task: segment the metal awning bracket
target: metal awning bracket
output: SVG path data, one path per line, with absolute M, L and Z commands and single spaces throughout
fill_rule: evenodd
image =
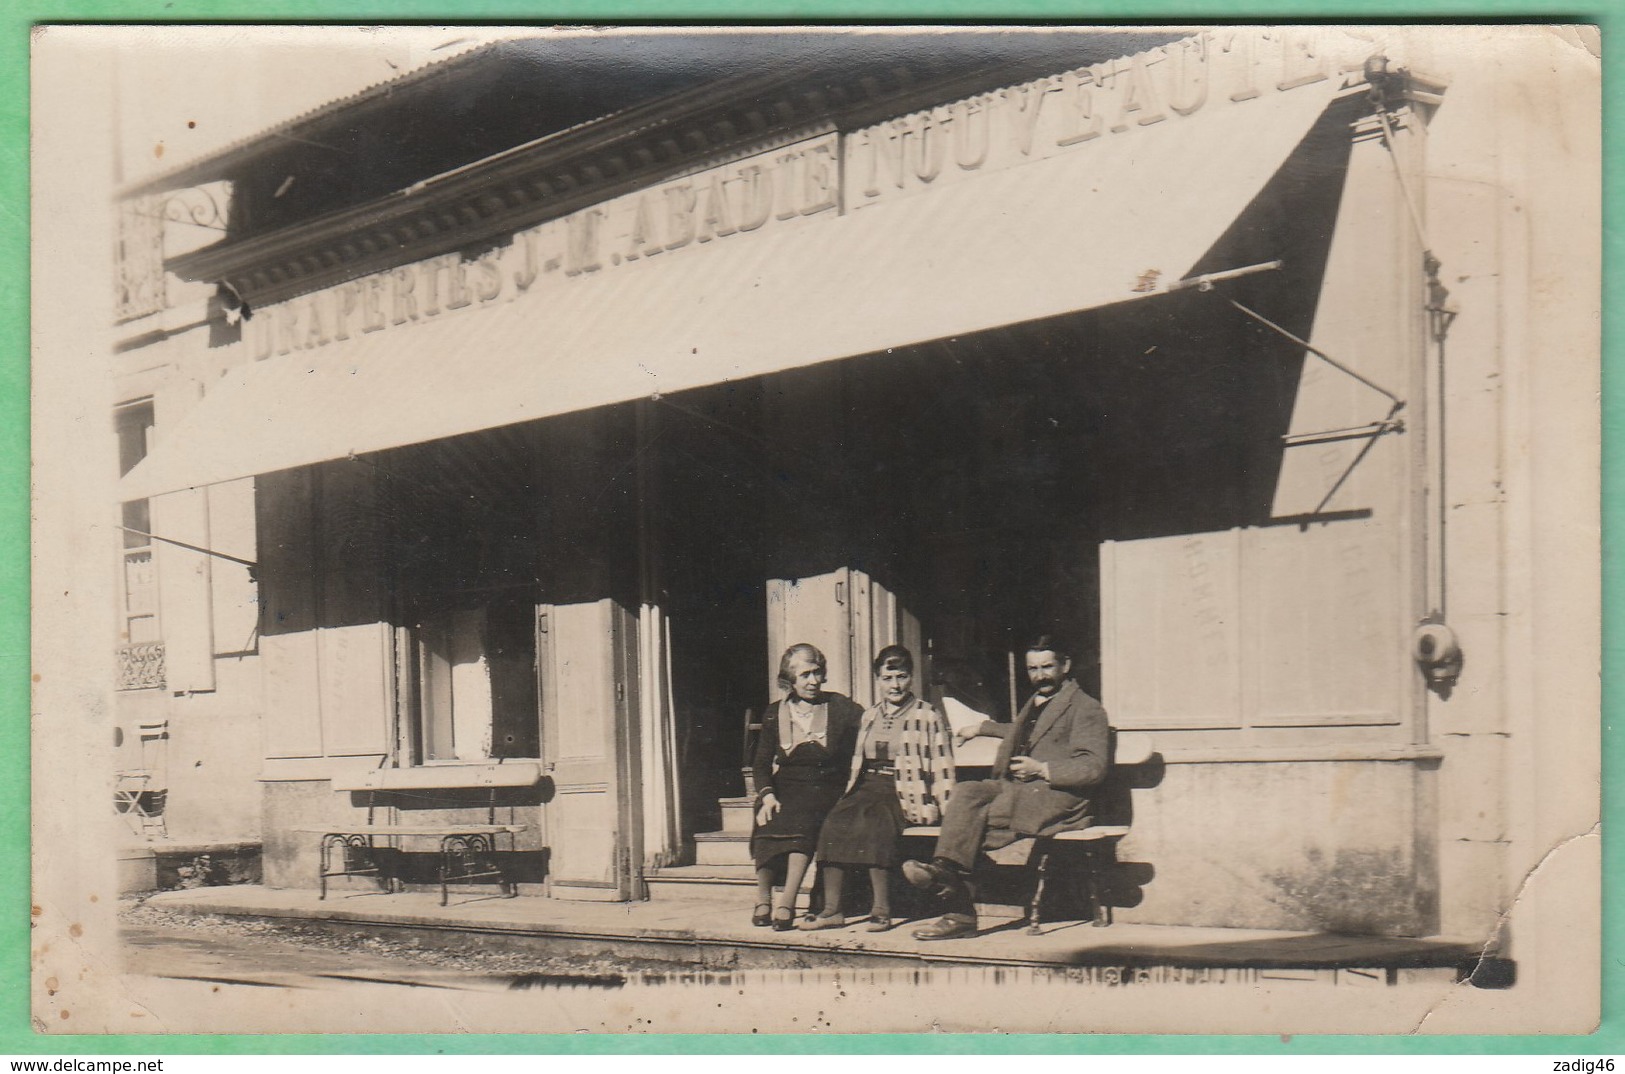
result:
M 1284 261 L 1278 259 L 1267 262 L 1183 278 L 1161 288 L 1162 293 L 1175 293 L 1187 290 L 1196 290 L 1202 292 L 1212 292 L 1215 284 L 1264 272 L 1279 270 L 1284 267 Z
M 142 537 L 241 565 L 253 570 L 258 566 L 256 562 L 190 543 L 152 533 L 128 526 L 117 527 L 127 533 Z
M 1405 422 L 1397 417 L 1365 425 L 1326 431 L 1283 435 L 1280 439 L 1285 447 L 1294 447 L 1376 437 L 1396 433 L 1402 433 L 1405 429 Z
M 1333 367 L 1387 398 L 1394 405 L 1390 417 L 1406 405 L 1404 400 L 1394 393 L 1374 382 L 1293 333 L 1246 306 L 1231 299 L 1230 304 L 1245 315 L 1312 354 Z

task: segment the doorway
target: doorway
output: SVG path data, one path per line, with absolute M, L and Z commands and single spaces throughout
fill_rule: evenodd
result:
M 766 704 L 759 669 L 767 663 L 765 538 L 771 506 L 761 427 L 761 382 L 749 381 L 691 391 L 663 400 L 649 410 L 648 442 L 655 446 L 655 479 L 645 494 L 660 537 L 651 549 L 670 626 L 671 685 L 677 760 L 681 777 L 681 824 L 683 833 L 712 831 L 721 827 L 720 799 L 742 795 L 746 714 Z

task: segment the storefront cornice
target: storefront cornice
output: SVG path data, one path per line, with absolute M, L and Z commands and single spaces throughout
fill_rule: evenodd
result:
M 1004 66 L 921 80 L 905 68 L 866 74 L 860 79 L 837 84 L 805 69 L 722 81 L 538 140 L 415 185 L 392 195 L 265 236 L 225 242 L 171 259 L 168 269 L 185 279 L 227 282 L 255 308 L 457 250 L 482 250 L 502 243 L 515 233 L 661 180 L 837 128 L 856 127 L 932 103 L 993 88 L 1023 73 Z
M 457 251 L 481 251 L 505 243 L 514 233 L 642 187 L 831 130 L 856 128 L 941 101 L 987 91 L 1035 73 L 1004 65 L 925 79 L 902 67 L 838 83 L 813 70 L 797 69 L 722 81 L 547 137 L 419 183 L 393 195 L 262 236 L 220 243 L 169 260 L 168 269 L 184 279 L 228 283 L 253 307 L 264 306 L 396 267 Z

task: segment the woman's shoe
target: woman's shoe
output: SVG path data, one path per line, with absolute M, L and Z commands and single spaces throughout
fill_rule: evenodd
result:
M 869 933 L 878 933 L 888 931 L 894 927 L 894 923 L 889 914 L 879 913 L 872 913 L 868 919 L 868 923 L 865 927 L 865 931 Z
M 798 928 L 803 931 L 815 931 L 842 928 L 846 926 L 847 922 L 845 916 L 840 914 L 830 915 L 808 916 L 798 923 Z
M 772 923 L 771 904 L 757 904 L 754 909 L 750 924 L 755 927 L 769 927 Z
M 771 928 L 777 932 L 790 931 L 795 928 L 794 914 L 789 908 L 780 907 L 773 910 L 771 920 Z

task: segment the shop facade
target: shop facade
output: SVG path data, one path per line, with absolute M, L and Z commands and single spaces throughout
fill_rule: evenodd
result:
M 253 480 L 240 480 L 123 499 L 115 514 L 116 673 L 111 743 L 99 737 L 84 748 L 112 747 L 119 884 L 129 891 L 176 884 L 179 869 L 199 870 L 216 880 L 257 876 L 261 797 L 250 777 L 260 763 L 260 692 Z M 112 418 L 121 475 L 144 460 L 158 433 L 189 412 L 219 367 L 220 352 L 211 347 L 211 287 L 180 280 L 165 271 L 164 255 L 216 241 L 225 221 L 220 191 L 195 186 L 126 199 L 118 205 Z
M 1542 429 L 1585 383 L 1568 363 L 1533 361 L 1535 325 L 1581 323 L 1596 294 L 1540 284 L 1587 237 L 1583 167 L 1567 185 L 1536 174 L 1595 119 L 1595 84 L 1546 84 L 1470 63 L 1448 35 L 1405 34 L 1388 43 L 1333 30 L 1246 28 L 1180 36 L 1131 53 L 1104 35 L 1085 61 L 1017 82 L 961 72 L 930 85 L 837 79 L 696 87 L 318 216 L 290 218 L 171 259 L 174 273 L 210 285 L 241 331 L 209 348 L 206 389 L 124 480 L 128 499 L 252 488 L 258 713 L 264 747 L 257 768 L 267 884 L 315 887 L 317 828 L 378 814 L 412 822 L 500 816 L 524 827 L 506 864 L 526 895 L 615 900 L 653 897 L 722 834 L 741 795 L 746 715 L 772 699 L 778 652 L 809 640 L 829 654 L 833 687 L 867 704 L 871 654 L 897 640 L 921 654 L 926 681 L 1006 718 L 1024 693 L 1016 671 L 1025 637 L 1048 628 L 1074 639 L 1076 677 L 1104 701 L 1116 729 L 1149 734 L 1158 754 L 1117 854 L 1110 895 L 1121 921 L 1408 935 L 1491 935 L 1531 864 L 1584 812 L 1543 807 L 1540 791 L 1595 734 L 1595 705 L 1571 674 L 1548 704 L 1554 668 L 1584 668 L 1589 649 L 1553 650 L 1539 624 L 1585 585 L 1534 583 L 1530 566 L 1556 533 Z M 232 158 L 240 212 L 273 205 L 277 168 L 249 145 Z M 1531 37 L 1519 47 L 1557 54 L 1568 45 Z

